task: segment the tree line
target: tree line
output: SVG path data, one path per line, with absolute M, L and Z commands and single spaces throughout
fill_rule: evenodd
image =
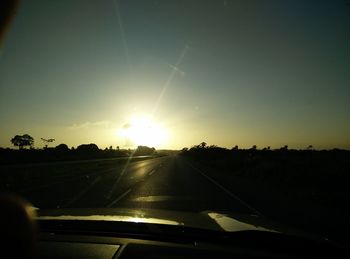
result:
M 91 159 L 110 158 L 121 157 L 159 155 L 154 147 L 139 146 L 135 149 L 122 149 L 117 146 L 111 146 L 101 149 L 95 143 L 83 144 L 79 145 L 75 148 L 69 148 L 68 145 L 62 143 L 54 147 L 48 147 L 48 143 L 53 143 L 54 139 L 42 139 L 46 145 L 41 149 L 34 149 L 34 138 L 27 134 L 22 135 L 16 135 L 11 139 L 11 143 L 19 149 L 4 148 L 0 148 L 0 164 L 15 164 L 37 162 L 64 161 L 70 160 Z
M 11 143 L 20 150 L 22 150 L 26 148 L 33 149 L 34 145 L 34 138 L 28 134 L 24 134 L 22 135 L 16 135 L 11 139 Z M 86 152 L 88 153 L 101 151 L 97 145 L 93 143 L 88 144 L 82 144 L 77 146 L 77 148 L 72 147 L 71 150 L 75 150 L 79 152 Z M 152 154 L 156 151 L 154 147 L 138 146 L 134 153 L 141 154 Z M 57 151 L 63 152 L 67 152 L 71 149 L 65 144 L 60 144 L 53 148 Z M 49 143 L 52 143 L 56 140 L 52 138 L 48 139 L 40 138 L 45 144 L 44 149 L 53 149 L 48 147 Z M 122 152 L 127 150 L 121 150 L 119 146 L 116 146 L 114 150 L 112 145 L 104 149 L 104 151 L 115 151 Z M 128 148 L 128 153 L 132 152 Z
M 205 142 L 201 142 L 200 144 L 194 145 L 189 149 L 190 148 L 184 147 L 182 150 L 182 152 L 193 151 L 212 150 L 229 150 L 231 149 L 220 147 L 216 145 L 207 145 L 207 143 Z M 266 146 L 260 149 L 258 149 L 257 145 L 253 145 L 249 148 L 243 149 L 245 148 L 240 149 L 238 145 L 236 145 L 231 148 L 232 151 L 239 150 L 248 150 L 253 151 L 257 150 L 266 151 L 270 151 L 274 150 L 285 151 L 290 150 L 288 145 L 285 145 L 279 148 L 273 149 L 272 150 L 270 146 Z M 314 149 L 313 145 L 309 145 L 302 150 L 314 150 Z

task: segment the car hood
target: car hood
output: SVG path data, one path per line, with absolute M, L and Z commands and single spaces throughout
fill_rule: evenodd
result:
M 98 221 L 119 222 L 142 223 L 170 225 L 174 225 L 209 230 L 231 232 L 251 230 L 280 232 L 281 228 L 263 218 L 256 215 L 245 215 L 212 211 L 205 211 L 198 213 L 183 212 L 166 210 L 144 209 L 102 208 L 104 209 L 68 209 L 46 210 L 38 210 L 38 220 L 59 220 Z

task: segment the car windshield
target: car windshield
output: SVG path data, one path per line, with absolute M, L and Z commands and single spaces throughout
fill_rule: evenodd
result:
M 350 2 L 345 0 L 333 1 L 317 1 L 153 0 L 135 0 L 41 1 L 19 1 L 1 40 L 0 67 L 0 192 L 18 194 L 40 210 L 53 209 L 88 209 L 94 215 L 100 215 L 100 208 L 154 209 L 170 213 L 183 212 L 196 214 L 205 212 L 209 215 L 253 215 L 335 239 L 342 239 L 350 230 L 343 225 L 349 219 L 350 125 Z

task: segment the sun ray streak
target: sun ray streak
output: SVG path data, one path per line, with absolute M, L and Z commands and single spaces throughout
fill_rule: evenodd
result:
M 116 180 L 113 184 L 111 189 L 110 190 L 107 195 L 107 199 L 110 199 L 115 191 L 118 185 L 118 184 L 124 175 L 126 171 L 127 171 L 136 151 L 136 149 L 132 151 L 126 162 L 125 166 L 124 166 L 122 171 Z
M 168 77 L 167 80 L 163 86 L 160 95 L 159 95 L 154 107 L 152 114 L 155 115 L 159 107 L 161 101 L 166 91 L 170 85 L 176 73 L 180 72 L 179 71 L 178 67 L 179 67 L 183 60 L 185 56 L 189 49 L 189 47 L 187 43 L 186 45 L 182 51 L 175 65 L 176 66 L 171 66 L 171 72 Z
M 129 49 L 125 33 L 122 16 L 121 15 L 119 9 L 120 11 L 117 0 L 115 0 L 113 1 L 114 5 L 116 14 L 118 21 L 119 28 L 121 36 L 124 49 L 125 56 L 126 62 L 130 73 L 132 70 L 132 65 L 129 52 Z

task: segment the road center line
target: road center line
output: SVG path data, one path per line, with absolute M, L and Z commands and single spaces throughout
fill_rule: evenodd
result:
M 189 165 L 204 177 L 212 183 L 218 187 L 227 194 L 231 197 L 237 200 L 245 206 L 255 213 L 260 216 L 263 216 L 263 214 L 259 212 L 259 211 L 255 209 L 247 203 L 245 202 L 236 195 L 234 194 L 219 183 L 212 178 L 207 175 L 201 170 L 192 165 L 190 162 L 186 161 Z
M 121 200 L 122 199 L 127 195 L 128 195 L 129 192 L 131 192 L 131 189 L 128 189 L 128 190 L 119 196 L 113 201 L 106 206 L 107 207 L 111 207 Z

